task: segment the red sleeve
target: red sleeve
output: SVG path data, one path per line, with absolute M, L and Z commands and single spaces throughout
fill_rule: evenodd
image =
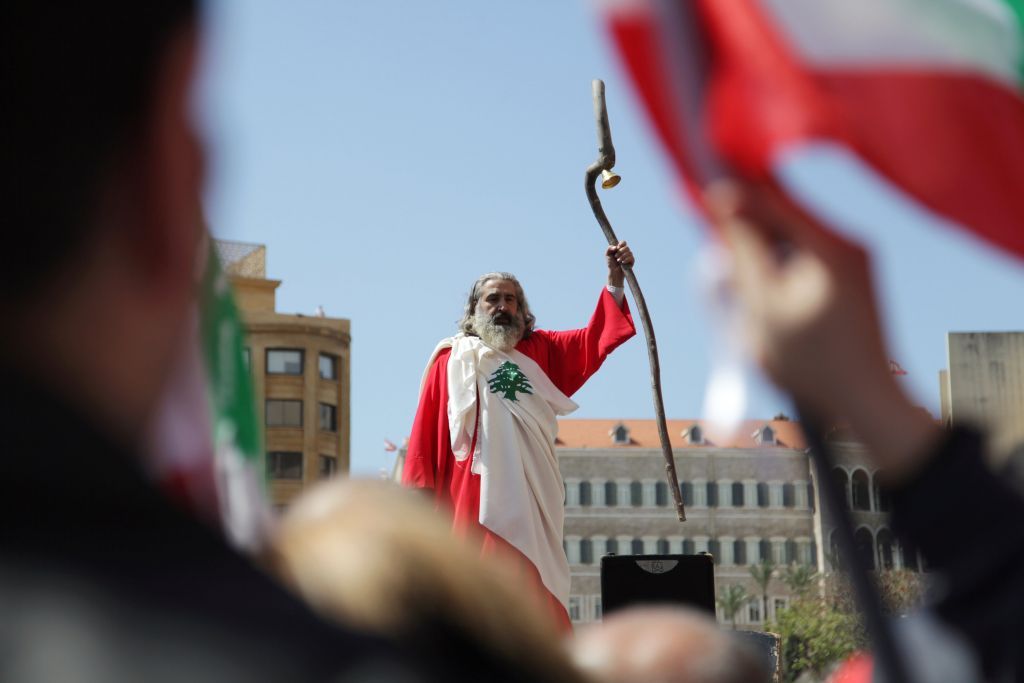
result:
M 409 440 L 402 477 L 402 485 L 419 488 L 434 488 L 439 484 L 438 469 L 440 454 L 446 454 L 449 447 L 448 441 L 447 406 L 447 366 L 450 350 L 446 349 L 439 353 L 428 373 L 423 387 Z
M 621 307 L 607 290 L 603 290 L 591 319 L 586 328 L 559 332 L 538 331 L 548 342 L 547 374 L 558 388 L 568 396 L 572 396 L 601 366 L 609 354 L 622 343 L 634 336 L 636 332 L 627 302 L 624 298 Z

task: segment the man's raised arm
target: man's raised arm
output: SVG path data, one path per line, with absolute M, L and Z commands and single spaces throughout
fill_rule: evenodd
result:
M 624 294 L 624 280 L 623 265 L 633 266 L 635 258 L 625 241 L 617 245 L 608 247 L 605 253 L 608 267 L 607 289 L 602 292 L 595 310 L 587 326 L 581 329 L 551 332 L 543 332 L 550 342 L 548 375 L 559 389 L 568 396 L 573 395 L 600 367 L 612 351 L 635 334 L 636 330 Z

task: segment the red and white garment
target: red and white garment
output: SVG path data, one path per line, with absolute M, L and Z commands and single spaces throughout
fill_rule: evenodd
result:
M 461 335 L 439 343 L 424 374 L 417 414 L 409 442 L 402 482 L 409 486 L 433 489 L 438 506 L 451 512 L 456 533 L 481 544 L 482 552 L 517 561 L 525 576 L 540 590 L 558 623 L 568 629 L 569 569 L 562 546 L 564 490 L 555 455 L 556 417 L 576 409 L 570 398 L 599 368 L 609 353 L 636 333 L 626 303 L 619 304 L 609 292 L 604 291 L 587 328 L 565 331 L 536 330 L 508 353 L 497 351 L 476 338 Z

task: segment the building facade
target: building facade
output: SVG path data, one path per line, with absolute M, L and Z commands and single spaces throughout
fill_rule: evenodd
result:
M 654 420 L 570 420 L 561 420 L 557 451 L 566 491 L 565 547 L 572 571 L 570 617 L 578 624 L 600 619 L 600 557 L 607 554 L 711 553 L 715 563 L 716 591 L 729 584 L 741 584 L 752 598 L 736 616 L 736 624 L 757 629 L 788 604 L 792 597 L 782 582 L 775 578 L 768 587 L 768 612 L 765 616 L 761 590 L 751 577 L 750 567 L 768 559 L 781 567 L 795 563 L 820 568 L 820 535 L 815 507 L 815 489 L 799 425 L 785 420 L 756 421 L 745 423 L 734 443 L 712 444 L 701 421 L 671 420 L 669 426 L 687 521 L 679 523 L 664 472 L 664 462 Z
M 266 249 L 264 245 L 217 241 L 217 250 L 234 289 L 246 332 L 246 359 L 251 374 L 255 401 L 265 439 L 266 468 L 272 501 L 276 508 L 284 508 L 308 483 L 349 471 L 350 445 L 350 324 L 348 320 L 317 315 L 288 314 L 276 312 L 276 291 L 282 281 L 265 278 Z
M 990 436 L 991 451 L 997 463 L 1001 464 L 1011 457 L 1024 458 L 1024 332 L 967 332 L 947 334 L 948 370 L 940 372 L 941 417 L 947 425 L 975 424 L 983 428 Z

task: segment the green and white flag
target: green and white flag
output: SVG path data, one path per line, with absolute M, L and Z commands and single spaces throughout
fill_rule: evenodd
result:
M 262 440 L 256 413 L 250 375 L 243 354 L 243 335 L 241 322 L 228 279 L 215 252 L 212 239 L 207 239 L 196 315 L 188 348 L 184 352 L 167 390 L 152 439 L 152 470 L 162 486 L 198 515 L 219 526 L 233 545 L 245 550 L 256 550 L 263 544 L 272 521 L 266 493 Z
M 244 348 L 241 322 L 231 288 L 210 240 L 206 268 L 202 284 L 201 319 L 200 331 L 206 374 L 208 402 L 211 416 L 211 432 L 217 491 L 222 524 L 229 538 L 237 545 L 251 548 L 261 544 L 271 519 L 265 493 L 265 471 L 261 436 L 256 414 L 250 374 L 243 355 Z

